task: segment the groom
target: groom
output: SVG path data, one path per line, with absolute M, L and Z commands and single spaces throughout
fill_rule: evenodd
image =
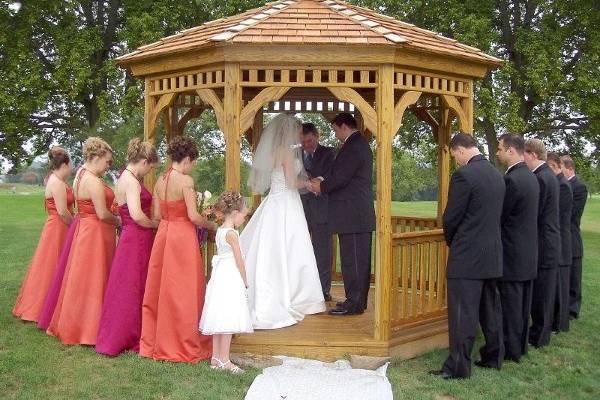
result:
M 311 180 L 311 190 L 316 193 L 329 194 L 328 222 L 331 231 L 338 234 L 342 269 L 346 299 L 329 312 L 333 315 L 343 315 L 362 314 L 367 307 L 367 300 L 370 283 L 372 233 L 375 229 L 375 218 L 372 174 L 373 176 L 373 155 L 367 139 L 357 130 L 357 122 L 350 113 L 341 113 L 334 118 L 332 125 L 336 137 L 342 143 L 329 174 Z

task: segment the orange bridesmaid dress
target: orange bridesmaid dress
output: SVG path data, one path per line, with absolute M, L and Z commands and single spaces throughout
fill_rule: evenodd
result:
M 104 293 L 108 278 L 115 246 L 116 236 L 115 226 L 104 222 L 98 219 L 91 199 L 76 200 L 80 222 L 75 232 L 57 304 L 49 326 L 47 330 L 48 334 L 55 336 L 64 344 L 76 344 L 95 345 L 102 308 Z M 114 200 L 114 193 L 109 187 L 104 185 L 106 205 L 110 211 Z M 83 169 L 79 183 L 84 175 L 87 171 Z
M 46 295 L 52 283 L 58 258 L 59 258 L 68 228 L 62 219 L 58 214 L 54 198 L 46 198 L 44 202 L 48 217 L 41 234 L 39 242 L 21 287 L 12 313 L 23 320 L 36 322 L 42 309 Z M 67 206 L 71 214 L 74 201 L 73 190 L 67 185 Z
M 184 199 L 175 201 L 160 200 L 161 219 L 151 253 L 142 310 L 142 326 L 139 355 L 157 360 L 194 363 L 212 357 L 212 340 L 210 336 L 201 335 L 197 328 L 204 303 L 206 282 L 195 225 L 188 218 Z M 168 181 L 171 171 L 162 177 Z

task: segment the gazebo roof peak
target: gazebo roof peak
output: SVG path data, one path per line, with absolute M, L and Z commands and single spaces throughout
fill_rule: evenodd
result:
M 184 52 L 229 43 L 296 45 L 304 44 L 317 45 L 321 44 L 397 46 L 425 53 L 431 53 L 460 58 L 495 66 L 500 64 L 501 60 L 486 54 L 476 48 L 459 43 L 455 40 L 375 12 L 337 0 L 282 0 L 268 3 L 264 6 L 237 15 L 208 22 L 196 27 L 185 30 L 151 44 L 140 47 L 136 50 L 116 59 L 121 65 L 170 54 Z

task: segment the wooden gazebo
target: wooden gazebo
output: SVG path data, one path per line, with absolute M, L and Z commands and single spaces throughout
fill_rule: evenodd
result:
M 309 316 L 297 326 L 235 337 L 234 350 L 258 353 L 298 355 L 327 360 L 349 354 L 412 356 L 433 348 L 447 346 L 447 325 L 445 275 L 447 251 L 440 226 L 440 217 L 446 203 L 449 178 L 449 160 L 448 143 L 454 121 L 462 132 L 471 133 L 473 128 L 473 81 L 499 65 L 499 60 L 457 41 L 374 12 L 339 1 L 325 0 L 287 0 L 274 2 L 239 15 L 206 23 L 140 48 L 119 58 L 117 62 L 145 81 L 145 138 L 154 142 L 157 123 L 163 117 L 167 140 L 182 133 L 186 123 L 212 107 L 226 143 L 226 188 L 240 188 L 241 141 L 245 137 L 253 149 L 262 131 L 263 112 L 321 113 L 327 118 L 339 111 L 354 112 L 366 134 L 373 140 L 376 153 L 376 203 L 377 225 L 375 240 L 374 283 L 367 312 L 361 316 L 335 317 L 327 315 Z M 391 216 L 391 171 L 392 143 L 407 110 L 429 125 L 438 144 L 439 194 L 437 219 Z

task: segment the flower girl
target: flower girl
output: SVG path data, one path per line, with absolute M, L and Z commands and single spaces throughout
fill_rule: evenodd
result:
M 212 258 L 212 274 L 206 290 L 206 296 L 199 326 L 200 331 L 205 335 L 213 335 L 213 356 L 211 360 L 211 369 L 224 369 L 237 374 L 245 372 L 230 361 L 229 357 L 232 335 L 236 333 L 249 333 L 253 332 L 246 296 L 247 280 L 244 262 L 239 243 L 239 235 L 235 228 L 243 224 L 248 212 L 243 196 L 237 191 L 227 191 L 222 193 L 214 207 L 215 211 L 223 215 L 224 221 L 216 233 L 217 254 Z

